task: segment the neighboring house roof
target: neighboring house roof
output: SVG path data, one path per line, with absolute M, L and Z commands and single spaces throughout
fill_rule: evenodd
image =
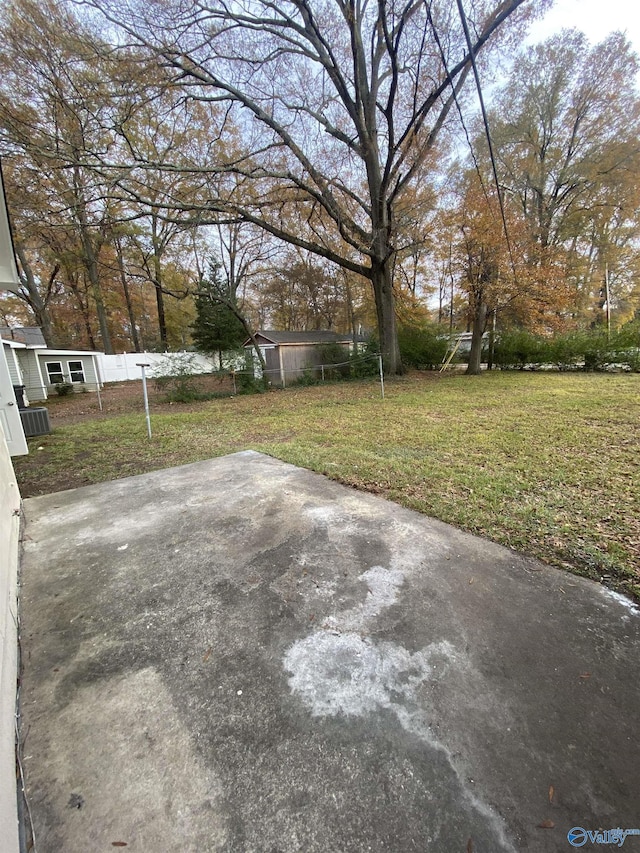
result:
M 39 327 L 28 327 L 12 328 L 5 326 L 0 326 L 0 336 L 3 344 L 15 349 L 22 349 L 26 348 L 35 349 L 39 351 L 36 355 L 53 356 L 97 356 L 101 354 L 97 351 L 58 349 L 48 349 L 41 331 Z
M 3 345 L 11 349 L 25 349 L 27 348 L 25 344 L 15 341 L 6 339 L 5 336 L 1 338 Z
M 294 331 L 259 330 L 255 335 L 256 339 L 262 339 L 269 343 L 277 345 L 317 344 L 330 343 L 351 343 L 353 340 L 353 335 L 348 333 L 337 333 L 329 331 L 304 331 L 302 332 Z M 251 345 L 251 339 L 246 339 L 244 346 Z M 366 340 L 361 336 L 356 336 L 357 342 Z
M 12 328 L 7 326 L 0 326 L 0 337 L 6 340 L 10 340 L 30 346 L 43 347 L 47 346 L 40 327 L 16 327 Z

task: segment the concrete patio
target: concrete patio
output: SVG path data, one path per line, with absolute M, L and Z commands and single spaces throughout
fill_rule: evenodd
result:
M 121 847 L 138 852 L 306 853 L 568 851 L 567 831 L 640 827 L 640 751 L 638 743 L 640 619 L 636 608 L 602 588 L 407 510 L 257 453 L 247 452 L 151 474 L 28 500 L 21 583 L 23 764 L 38 853 L 97 853 Z M 624 849 L 640 850 L 640 838 L 629 837 Z

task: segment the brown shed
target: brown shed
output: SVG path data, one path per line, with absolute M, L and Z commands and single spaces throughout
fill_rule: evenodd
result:
M 298 332 L 263 330 L 256 332 L 255 338 L 262 352 L 266 366 L 266 374 L 271 384 L 284 387 L 302 377 L 305 371 L 319 367 L 322 363 L 321 346 L 328 344 L 336 344 L 345 348 L 345 363 L 353 347 L 353 335 L 328 331 L 312 331 Z M 248 351 L 253 350 L 253 343 L 248 339 L 243 346 Z

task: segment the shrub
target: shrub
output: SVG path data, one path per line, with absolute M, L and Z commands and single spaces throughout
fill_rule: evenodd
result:
M 398 327 L 398 339 L 401 357 L 404 366 L 419 369 L 434 369 L 443 362 L 448 348 L 447 336 L 443 336 L 441 326 L 425 324 L 418 325 L 405 324 Z
M 630 348 L 640 348 L 640 320 L 633 320 L 620 327 L 616 332 L 613 341 L 615 348 L 622 350 Z
M 324 376 L 325 380 L 332 380 L 348 378 L 350 374 L 350 360 L 348 350 L 343 346 L 337 343 L 327 343 L 317 347 L 317 351 L 319 356 L 319 364 L 324 366 Z
M 612 338 L 611 343 L 610 363 L 621 365 L 626 367 L 633 372 L 640 372 L 640 320 L 634 320 L 626 324 L 619 329 Z
M 325 381 L 337 381 L 351 379 L 357 379 L 377 375 L 379 368 L 378 356 L 379 348 L 376 340 L 372 337 L 365 342 L 358 345 L 350 352 L 345 346 L 335 343 L 324 344 L 317 348 L 320 360 L 320 364 L 312 364 L 302 375 L 295 384 L 302 385 L 312 385 L 322 381 L 320 374 L 320 365 L 323 366 L 322 374 Z
M 236 391 L 238 395 L 242 395 L 262 393 L 267 390 L 267 385 L 268 381 L 266 377 L 256 378 L 253 372 L 247 371 L 242 371 L 235 374 Z
M 349 355 L 350 367 L 350 376 L 353 378 L 363 378 L 378 375 L 379 371 L 379 345 L 377 339 L 372 336 L 366 340 L 363 344 L 359 344 Z
M 586 371 L 598 371 L 621 367 L 640 372 L 640 323 L 636 321 L 627 324 L 609 337 L 602 327 L 589 330 L 572 331 L 549 339 L 534 335 L 524 330 L 511 330 L 501 333 L 495 346 L 495 363 L 504 368 L 515 368 L 536 367 L 546 364 L 556 365 L 559 370 L 582 369 Z
M 70 395 L 74 392 L 74 388 L 72 384 L 67 382 L 63 382 L 61 383 L 57 383 L 54 387 L 57 395 L 62 397 Z
M 557 366 L 559 370 L 569 370 L 584 362 L 584 355 L 586 343 L 583 332 L 569 332 L 558 336 L 549 341 L 549 362 Z
M 307 387 L 320 384 L 321 380 L 318 376 L 315 375 L 314 371 L 310 369 L 305 369 L 295 380 L 292 384 L 301 387 Z
M 198 372 L 193 354 L 183 353 L 175 353 L 167 356 L 164 364 L 156 366 L 150 373 L 150 377 L 153 378 L 155 390 L 166 392 L 166 399 L 171 402 L 180 402 L 187 403 L 207 398 L 198 391 L 195 384 L 194 375 Z
M 547 341 L 525 330 L 517 329 L 500 333 L 496 341 L 494 349 L 494 363 L 501 367 L 522 370 L 529 365 L 538 365 L 551 359 Z
M 607 364 L 615 360 L 611 349 L 612 349 L 605 332 L 601 330 L 595 330 L 591 332 L 583 334 L 583 369 L 586 371 L 596 371 L 604 369 Z

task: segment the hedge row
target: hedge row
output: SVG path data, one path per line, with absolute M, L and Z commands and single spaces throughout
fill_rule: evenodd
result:
M 591 371 L 614 369 L 640 372 L 640 319 L 627 324 L 609 335 L 602 328 L 572 332 L 550 338 L 535 335 L 523 330 L 502 331 L 497 334 L 494 349 L 494 365 L 506 369 L 530 369 L 555 368 L 561 370 L 581 369 Z M 421 369 L 436 369 L 443 363 L 448 347 L 448 336 L 442 332 L 441 325 L 401 325 L 398 333 L 401 356 L 405 367 Z M 456 361 L 464 361 L 469 353 L 461 353 L 456 356 Z M 484 362 L 488 358 L 485 340 Z
M 580 369 L 591 371 L 618 369 L 640 372 L 640 321 L 632 321 L 609 335 L 602 329 L 572 332 L 550 338 L 543 338 L 522 330 L 514 330 L 500 333 L 495 345 L 494 362 L 497 366 L 513 369 L 552 367 L 562 370 Z

